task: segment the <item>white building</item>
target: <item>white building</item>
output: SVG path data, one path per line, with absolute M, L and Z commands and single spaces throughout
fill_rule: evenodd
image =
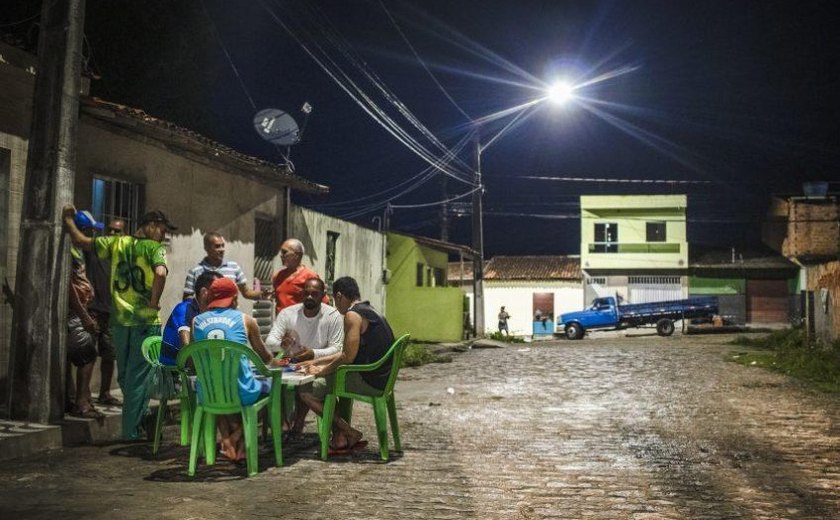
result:
M 497 330 L 498 322 L 497 317 L 503 305 L 510 316 L 508 326 L 511 334 L 522 336 L 552 335 L 554 328 L 554 322 L 559 314 L 580 310 L 584 305 L 580 260 L 579 256 L 496 256 L 487 262 L 485 268 L 484 287 L 486 334 Z M 465 264 L 462 272 L 460 262 L 452 262 L 449 266 L 448 280 L 450 285 L 460 285 L 472 300 L 472 264 Z

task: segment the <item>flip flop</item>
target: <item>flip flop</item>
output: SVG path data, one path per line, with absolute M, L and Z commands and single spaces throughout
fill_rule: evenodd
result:
M 328 456 L 336 456 L 347 455 L 360 450 L 364 449 L 368 444 L 368 440 L 358 440 L 353 446 L 341 448 L 334 448 L 330 447 L 328 451 Z
M 105 415 L 101 412 L 93 408 L 88 408 L 83 411 L 79 409 L 77 409 L 70 413 L 71 416 L 88 419 L 102 419 Z
M 101 398 L 97 399 L 97 403 L 102 405 L 113 406 L 120 406 L 124 403 L 117 398 L 113 396 L 109 396 L 106 398 Z

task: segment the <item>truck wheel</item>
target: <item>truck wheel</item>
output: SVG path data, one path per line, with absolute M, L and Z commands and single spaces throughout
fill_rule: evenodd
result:
M 675 328 L 674 323 L 671 319 L 666 318 L 662 318 L 657 322 L 656 326 L 657 334 L 664 337 L 671 336 L 674 332 Z
M 573 323 L 566 327 L 565 331 L 567 339 L 573 340 L 582 339 L 584 332 L 582 327 L 579 324 Z

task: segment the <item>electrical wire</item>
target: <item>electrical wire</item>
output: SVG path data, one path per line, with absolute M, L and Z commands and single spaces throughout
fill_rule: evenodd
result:
M 404 32 L 392 15 L 386 6 L 383 0 L 379 0 L 380 5 L 390 21 L 402 38 L 417 60 L 427 73 L 439 89 L 449 101 L 470 123 L 474 119 L 460 106 L 443 86 L 424 61 L 420 56 L 416 49 L 409 40 Z
M 217 41 L 223 52 L 231 69 L 234 73 L 241 88 L 250 105 L 255 113 L 257 110 L 257 106 L 255 103 L 228 50 L 221 38 L 216 25 L 206 7 L 204 0 L 199 0 L 203 12 L 210 24 L 211 32 Z
M 260 5 L 276 23 L 281 26 L 334 82 L 347 94 L 375 121 L 393 136 L 422 159 L 442 173 L 468 184 L 473 184 L 469 173 L 439 167 L 438 159 L 394 121 L 383 109 L 352 80 L 319 44 L 316 38 L 310 38 L 311 42 L 307 44 L 277 13 L 262 0 L 257 0 Z M 345 57 L 352 60 L 348 51 L 339 49 Z M 367 74 L 368 79 L 375 83 L 376 79 L 372 75 Z M 361 67 L 360 63 L 354 61 L 354 66 Z M 379 90 L 383 90 L 380 83 Z M 400 111 L 405 115 L 406 111 Z

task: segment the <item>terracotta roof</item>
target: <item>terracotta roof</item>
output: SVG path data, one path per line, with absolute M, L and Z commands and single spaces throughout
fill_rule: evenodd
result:
M 582 279 L 579 256 L 494 256 L 486 265 L 484 275 L 485 279 L 506 280 L 578 280 Z
M 133 135 L 149 137 L 164 143 L 167 149 L 176 148 L 207 160 L 212 165 L 224 169 L 233 170 L 239 174 L 271 186 L 289 186 L 295 189 L 308 192 L 323 193 L 330 191 L 327 187 L 310 181 L 294 174 L 288 167 L 282 166 L 244 154 L 193 131 L 150 115 L 139 109 L 106 101 L 93 97 L 81 96 L 80 101 L 80 109 L 82 114 Z
M 714 247 L 699 245 L 689 245 L 689 267 L 696 269 L 735 270 L 751 269 L 760 270 L 766 269 L 797 270 L 797 266 L 780 254 L 768 248 L 761 246 Z M 733 260 L 733 248 L 734 250 L 734 263 Z
M 447 280 L 451 283 L 459 283 L 462 279 L 465 281 L 471 281 L 473 277 L 473 263 L 469 260 L 465 260 L 463 263 L 463 277 L 461 274 L 461 262 L 449 262 Z

